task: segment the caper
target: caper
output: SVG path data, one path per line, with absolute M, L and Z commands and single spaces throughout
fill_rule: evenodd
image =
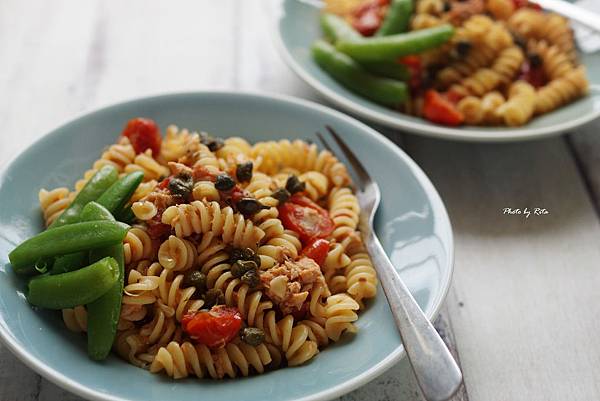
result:
M 290 175 L 287 180 L 286 183 L 285 188 L 290 194 L 294 194 L 298 192 L 301 192 L 305 190 L 305 183 L 300 181 L 296 175 Z
M 543 60 L 538 53 L 531 52 L 533 53 L 529 53 L 528 56 L 529 63 L 532 68 L 536 68 L 540 67 L 543 63 Z
M 194 271 L 189 271 L 184 274 L 183 285 L 187 287 L 193 286 L 197 289 L 195 295 L 200 295 L 206 291 L 206 275 L 201 272 L 197 270 L 192 270 Z
M 236 170 L 236 176 L 238 181 L 241 182 L 247 182 L 251 180 L 252 176 L 253 166 L 253 162 L 249 161 L 237 165 Z
M 204 296 L 204 300 L 205 302 L 204 307 L 209 309 L 216 305 L 225 304 L 225 298 L 223 293 L 222 290 L 213 288 L 207 291 Z
M 207 146 L 211 152 L 215 152 L 222 148 L 224 145 L 224 143 L 222 139 L 220 138 L 214 138 L 208 142 Z
M 288 200 L 291 195 L 289 191 L 284 188 L 279 188 L 273 192 L 271 196 L 279 201 L 279 205 L 284 203 Z
M 451 3 L 447 1 L 445 1 L 443 5 L 443 11 L 446 12 L 450 11 L 452 7 Z
M 235 186 L 235 182 L 229 175 L 225 174 L 222 174 L 216 177 L 215 188 L 220 191 L 227 191 L 231 190 Z
M 252 270 L 256 270 L 259 266 L 253 261 L 249 261 L 239 260 L 232 264 L 231 269 L 231 273 L 234 277 L 238 278 L 242 277 L 245 273 Z
M 249 289 L 254 289 L 258 287 L 260 284 L 260 278 L 258 273 L 257 270 L 249 270 L 241 277 L 241 281 L 246 284 L 251 288 Z
M 252 259 L 255 254 L 255 252 L 250 248 L 243 248 L 245 249 L 241 249 L 240 255 L 242 260 L 252 260 Z
M 246 216 L 249 216 L 255 214 L 259 211 L 265 207 L 256 199 L 246 197 L 239 200 L 237 204 L 237 208 L 239 212 Z
M 264 331 L 258 328 L 252 327 L 245 327 L 241 332 L 240 336 L 241 340 L 248 344 L 252 346 L 257 346 L 263 343 L 265 339 L 265 335 Z
M 181 174 L 169 180 L 168 187 L 172 195 L 184 198 L 188 198 L 193 190 L 193 180 L 191 176 L 187 174 Z
M 230 263 L 233 263 L 238 260 L 242 259 L 242 250 L 238 248 L 235 248 L 231 250 L 230 255 Z
M 467 56 L 472 47 L 472 43 L 470 41 L 464 40 L 460 40 L 456 45 L 456 49 L 457 53 L 460 57 L 463 57 Z

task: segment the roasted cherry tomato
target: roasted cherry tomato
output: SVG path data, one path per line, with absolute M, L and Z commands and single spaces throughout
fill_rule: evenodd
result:
M 193 339 L 209 347 L 221 347 L 225 345 L 236 336 L 242 325 L 242 318 L 237 308 L 220 305 L 216 305 L 209 311 L 202 311 L 185 315 L 182 320 L 183 330 Z
M 425 93 L 423 111 L 424 117 L 433 122 L 450 126 L 456 126 L 461 124 L 464 120 L 464 116 L 457 109 L 455 105 L 438 92 L 434 90 L 429 90 Z
M 302 242 L 307 243 L 317 238 L 322 238 L 326 237 L 332 233 L 334 228 L 334 224 L 327 211 L 319 206 L 307 197 L 300 195 L 295 195 L 282 205 L 278 207 L 279 212 L 279 216 L 285 228 L 292 230 L 298 233 Z
M 352 25 L 362 36 L 373 36 L 381 26 L 385 13 L 385 8 L 389 2 L 388 0 L 371 0 L 363 3 L 353 11 L 354 18 Z
M 329 241 L 321 238 L 318 238 L 311 241 L 304 247 L 301 254 L 315 261 L 318 265 L 322 267 L 329 251 Z
M 408 69 L 410 73 L 410 78 L 408 82 L 412 93 L 418 93 L 422 86 L 423 70 L 420 56 L 413 55 L 409 55 L 403 57 L 398 60 L 399 63 L 405 65 Z
M 122 135 L 129 139 L 136 153 L 142 153 L 146 150 L 151 149 L 154 156 L 159 155 L 162 139 L 160 135 L 159 128 L 153 120 L 145 118 L 134 118 L 128 122 L 122 133 Z

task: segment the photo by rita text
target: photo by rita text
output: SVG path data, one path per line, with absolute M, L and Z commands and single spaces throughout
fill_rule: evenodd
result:
M 506 207 L 502 209 L 502 214 L 507 215 L 522 215 L 527 219 L 531 216 L 539 216 L 548 215 L 549 211 L 545 208 L 538 207 L 528 208 L 530 207 L 520 208 L 516 208 Z

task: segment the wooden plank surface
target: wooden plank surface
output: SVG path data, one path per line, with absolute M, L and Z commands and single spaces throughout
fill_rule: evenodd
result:
M 594 209 L 563 138 L 517 144 L 487 145 L 451 143 L 411 137 L 407 141 L 406 147 L 432 179 L 446 203 L 456 235 L 456 268 L 453 287 L 447 301 L 470 400 L 558 400 L 599 400 L 600 348 L 596 333 L 596 323 L 600 315 L 600 304 L 596 302 L 600 280 L 598 266 L 600 229 Z M 503 210 L 507 208 L 547 208 L 549 215 L 504 215 Z

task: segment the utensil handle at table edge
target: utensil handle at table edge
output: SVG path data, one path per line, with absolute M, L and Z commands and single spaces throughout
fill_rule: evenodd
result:
M 402 342 L 413 368 L 415 376 L 425 398 L 429 401 L 445 401 L 454 395 L 462 383 L 462 374 L 456 362 L 441 338 L 431 323 L 423 313 L 384 251 L 382 245 L 371 229 L 366 245 L 389 303 L 392 314 L 401 336 Z
M 563 0 L 531 0 L 532 2 L 537 4 L 543 8 L 557 13 L 576 21 L 597 32 L 600 32 L 600 15 L 596 13 Z

